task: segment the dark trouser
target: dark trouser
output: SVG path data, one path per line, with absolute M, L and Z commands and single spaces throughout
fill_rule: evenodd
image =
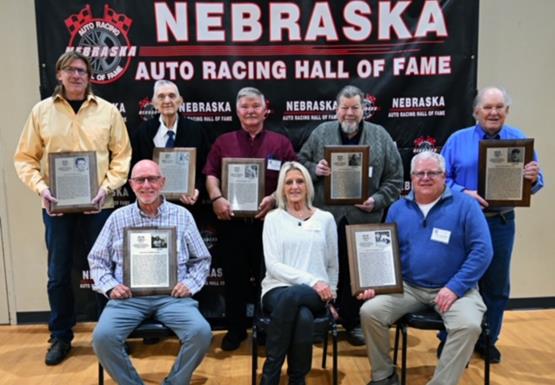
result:
M 228 330 L 233 334 L 244 335 L 249 326 L 246 314 L 246 306 L 251 297 L 255 302 L 259 297 L 263 250 L 262 245 L 262 230 L 263 224 L 260 220 L 240 219 L 228 221 L 220 221 L 219 232 L 218 234 L 221 246 L 221 256 L 225 285 L 225 311 Z M 255 291 L 253 294 L 253 284 L 250 277 L 255 277 Z
M 491 340 L 493 344 L 498 340 L 502 325 L 503 314 L 509 299 L 510 291 L 510 265 L 515 236 L 515 213 L 512 211 L 508 213 L 491 217 L 486 217 L 490 231 L 493 247 L 494 254 L 490 265 L 479 282 L 480 292 L 487 307 L 487 319 L 490 331 Z
M 360 324 L 360 318 L 359 314 L 362 301 L 357 300 L 351 293 L 351 285 L 346 238 L 345 226 L 349 224 L 346 218 L 342 218 L 337 225 L 338 237 L 338 251 L 339 267 L 338 292 L 338 297 L 336 303 L 341 319 L 342 325 L 348 330 L 361 325 Z
M 306 285 L 296 285 L 289 287 L 281 287 L 273 289 L 263 296 L 263 309 L 272 316 L 266 339 L 267 355 L 263 370 L 261 385 L 279 385 L 281 370 L 286 354 L 288 361 L 288 368 L 289 384 L 300 385 L 305 383 L 305 376 L 310 372 L 312 359 L 313 325 L 314 316 L 325 312 L 325 304 L 314 289 Z
M 87 268 L 88 266 L 86 258 L 106 220 L 113 210 L 103 210 L 97 214 L 65 214 L 61 216 L 49 216 L 43 208 L 43 220 L 45 227 L 45 239 L 48 252 L 48 281 L 47 285 L 48 297 L 51 311 L 49 322 L 49 328 L 52 338 L 68 341 L 73 340 L 73 333 L 72 328 L 76 322 L 74 311 L 74 304 L 73 289 L 71 283 L 71 274 L 73 262 L 73 256 L 76 246 L 84 255 L 78 258 L 83 261 L 82 267 Z

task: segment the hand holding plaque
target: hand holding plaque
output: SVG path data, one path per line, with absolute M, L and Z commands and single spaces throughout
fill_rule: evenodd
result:
M 176 231 L 175 227 L 140 227 L 136 228 L 126 228 L 124 235 L 124 260 L 123 267 L 124 285 L 130 288 L 134 296 L 165 294 L 170 294 L 177 282 L 177 252 Z

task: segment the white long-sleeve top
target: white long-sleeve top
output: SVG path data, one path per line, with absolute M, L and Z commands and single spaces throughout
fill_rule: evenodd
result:
M 335 294 L 338 280 L 338 255 L 336 223 L 331 213 L 317 209 L 311 217 L 305 221 L 300 220 L 282 209 L 276 209 L 265 216 L 263 232 L 263 245 L 266 270 L 266 274 L 261 284 L 262 288 L 262 296 L 273 288 L 301 284 L 312 286 L 319 281 L 326 282 Z

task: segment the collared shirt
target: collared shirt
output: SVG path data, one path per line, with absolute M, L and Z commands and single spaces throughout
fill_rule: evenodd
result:
M 110 192 L 126 183 L 131 155 L 131 150 L 127 130 L 120 113 L 111 103 L 90 94 L 76 114 L 68 102 L 62 96 L 58 95 L 46 99 L 36 104 L 33 108 L 26 122 L 19 140 L 14 157 L 14 162 L 17 175 L 29 188 L 39 194 L 49 186 L 48 162 L 41 164 L 41 160 L 47 159 L 49 153 L 54 153 L 68 151 L 96 151 L 97 173 L 99 186 Z M 110 207 L 112 200 L 110 196 L 105 203 L 105 207 Z
M 160 124 L 159 128 L 153 140 L 155 147 L 165 147 L 166 143 L 168 139 L 168 131 L 174 131 L 174 137 L 177 130 L 177 127 L 179 116 L 176 119 L 172 127 L 167 127 L 163 121 L 162 114 L 159 118 Z
M 143 213 L 136 202 L 118 209 L 109 217 L 88 256 L 91 277 L 94 281 L 93 289 L 104 294 L 109 290 L 123 282 L 123 270 L 124 228 L 129 227 L 175 227 L 177 234 L 178 281 L 184 283 L 194 295 L 204 284 L 208 275 L 211 259 L 210 254 L 204 243 L 192 216 L 189 211 L 182 207 L 164 200 L 155 217 L 150 217 Z
M 273 170 L 268 168 L 268 164 L 270 159 L 282 162 L 296 160 L 296 156 L 291 143 L 288 138 L 283 135 L 271 131 L 263 130 L 253 138 L 244 130 L 242 129 L 220 135 L 214 143 L 207 158 L 207 162 L 203 170 L 203 174 L 214 176 L 221 180 L 221 174 L 222 160 L 224 157 L 243 158 L 260 158 L 265 159 L 265 196 L 269 195 L 274 192 L 277 186 L 277 181 L 279 170 Z
M 446 184 L 455 191 L 462 191 L 465 189 L 474 190 L 478 190 L 479 166 L 479 143 L 484 137 L 486 133 L 480 125 L 476 125 L 457 131 L 451 135 L 441 150 L 441 154 L 445 157 L 447 177 Z M 498 133 L 500 139 L 522 139 L 526 138 L 525 134 L 519 129 L 504 125 Z M 532 194 L 538 191 L 544 186 L 543 173 L 540 169 L 537 181 L 532 187 Z M 534 152 L 533 160 L 538 161 L 537 153 Z

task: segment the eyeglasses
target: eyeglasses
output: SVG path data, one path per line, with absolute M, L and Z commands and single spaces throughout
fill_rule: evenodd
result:
M 82 69 L 82 68 L 67 66 L 69 67 L 66 67 L 62 68 L 63 71 L 69 74 L 73 74 L 75 73 L 80 76 L 84 76 L 88 73 L 86 69 Z
M 413 172 L 412 174 L 415 178 L 420 179 L 424 179 L 422 178 L 428 177 L 431 179 L 435 179 L 440 176 L 444 174 L 444 172 L 442 171 L 421 171 L 417 172 Z
M 143 177 L 136 177 L 130 178 L 130 182 L 131 181 L 138 184 L 145 184 L 148 180 L 149 184 L 153 184 L 159 182 L 162 177 L 163 176 L 147 176 Z

